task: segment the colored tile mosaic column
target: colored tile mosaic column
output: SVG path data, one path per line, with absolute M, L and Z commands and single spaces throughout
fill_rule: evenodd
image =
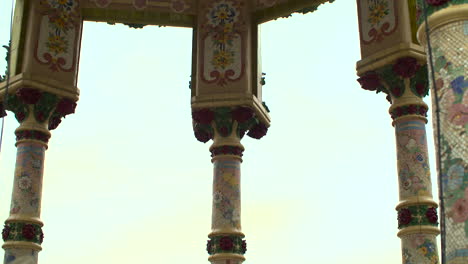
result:
M 244 255 L 247 249 L 243 234 L 241 230 L 241 215 L 240 170 L 244 148 L 240 142 L 242 137 L 246 134 L 253 138 L 259 139 L 267 133 L 267 126 L 260 122 L 251 108 L 243 106 L 237 107 L 226 107 L 195 109 L 192 113 L 195 136 L 198 140 L 205 143 L 213 138 L 213 143 L 210 149 L 214 168 L 213 173 L 212 229 L 207 242 L 207 251 L 210 256 L 208 260 L 213 264 L 240 264 L 245 260 Z
M 418 38 L 428 51 L 424 11 L 424 4 L 428 15 L 427 19 L 429 26 L 429 39 L 431 46 L 433 72 L 436 81 L 432 85 L 434 128 L 438 153 L 441 157 L 437 164 L 441 173 L 439 181 L 441 196 L 441 208 L 443 217 L 441 221 L 442 237 L 442 250 L 444 254 L 445 263 L 452 264 L 468 263 L 468 127 L 468 81 L 467 77 L 468 65 L 468 0 L 428 1 L 418 1 L 418 6 L 420 10 Z M 440 121 L 440 130 L 437 134 L 437 121 Z M 432 77 L 431 67 L 428 75 Z M 439 113 L 435 112 L 438 106 Z
M 398 222 L 398 235 L 402 241 L 402 263 L 434 264 L 439 263 L 436 241 L 436 237 L 439 233 L 438 227 L 437 203 L 433 201 L 432 195 L 425 126 L 426 122 L 426 115 L 428 108 L 421 98 L 428 94 L 427 70 L 423 63 L 412 57 L 401 57 L 391 64 L 363 74 L 358 80 L 364 89 L 379 92 L 387 93 L 387 99 L 392 103 L 389 110 L 395 128 L 397 149 L 397 161 L 400 203 L 396 206 Z
M 40 219 L 42 191 L 42 184 L 45 153 L 50 135 L 49 130 L 56 128 L 63 117 L 74 112 L 76 103 L 66 98 L 60 98 L 52 94 L 29 88 L 20 88 L 13 94 L 7 95 L 6 102 L 0 103 L 0 109 L 6 109 L 14 112 L 16 119 L 21 123 L 15 132 L 16 136 L 17 156 L 14 176 L 10 215 L 6 221 L 2 233 L 2 237 L 4 241 L 3 247 L 5 251 L 4 263 L 13 264 L 38 263 L 38 252 L 42 250 L 41 245 L 45 236 L 42 230 L 43 224 Z M 0 111 L 2 116 L 7 113 Z

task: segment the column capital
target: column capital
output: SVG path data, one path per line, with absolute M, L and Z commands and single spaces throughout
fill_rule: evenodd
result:
M 65 97 L 61 97 L 49 92 L 42 91 L 39 89 L 28 87 L 22 87 L 6 95 L 4 101 L 0 106 L 0 114 L 2 114 L 2 110 L 8 110 L 14 113 L 16 118 L 20 125 L 15 132 L 17 139 L 17 144 L 25 140 L 32 140 L 47 144 L 50 137 L 50 131 L 58 127 L 64 117 L 75 112 L 76 104 L 74 100 Z
M 421 98 L 428 95 L 429 87 L 427 77 L 427 67 L 424 61 L 419 60 L 416 58 L 407 56 L 399 58 L 384 66 L 375 70 L 366 72 L 361 75 L 358 81 L 363 89 L 378 93 L 382 92 L 387 94 L 387 100 L 392 104 L 389 110 L 390 115 L 394 121 L 401 118 L 415 117 L 426 121 L 428 107 Z
M 229 154 L 241 156 L 244 149 L 240 141 L 246 134 L 252 138 L 259 139 L 266 135 L 268 128 L 256 115 L 254 111 L 250 107 L 242 106 L 235 106 L 233 107 L 220 107 L 193 109 L 192 114 L 194 133 L 198 141 L 205 143 L 213 138 L 213 143 L 210 149 L 213 157 L 219 154 Z

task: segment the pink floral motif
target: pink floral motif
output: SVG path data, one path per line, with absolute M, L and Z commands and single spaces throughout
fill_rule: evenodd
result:
M 102 7 L 107 7 L 111 2 L 111 0 L 95 0 L 96 5 L 99 7 L 104 8 Z
M 48 19 L 48 36 L 38 45 L 44 48 L 38 48 L 41 54 L 37 53 L 35 55 L 37 60 L 38 60 L 43 64 L 50 65 L 49 69 L 53 71 L 71 71 L 74 66 L 73 62 L 71 68 L 63 67 L 67 64 L 66 59 L 70 57 L 72 51 L 71 46 L 74 44 L 69 41 L 76 32 L 75 28 L 78 26 L 80 19 L 78 12 L 78 8 L 79 2 L 75 0 L 44 0 L 39 2 L 42 8 L 43 8 Z
M 461 103 L 457 104 L 454 104 L 449 108 L 448 113 L 448 118 L 453 124 L 463 126 L 468 123 L 468 106 L 465 105 Z
M 185 2 L 181 0 L 173 0 L 171 4 L 172 11 L 173 10 L 177 12 L 181 12 L 185 10 Z
M 458 223 L 462 223 L 468 220 L 468 200 L 466 196 L 464 198 L 458 199 L 452 207 L 452 209 L 449 213 L 449 215 L 453 220 L 453 221 Z
M 134 0 L 134 4 L 135 8 L 139 9 L 143 9 L 145 8 L 147 3 L 146 2 L 148 1 L 144 0 Z
M 411 242 L 411 244 L 413 248 L 417 248 L 423 244 L 424 243 L 424 239 L 425 239 L 423 235 L 415 235 Z
M 267 7 L 269 7 L 273 6 L 276 2 L 278 0 L 259 0 L 259 5 L 263 5 Z

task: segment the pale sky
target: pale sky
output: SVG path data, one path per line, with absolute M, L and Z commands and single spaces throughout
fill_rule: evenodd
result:
M 46 156 L 42 208 L 45 237 L 39 261 L 46 264 L 110 263 L 114 264 L 141 263 L 164 263 L 170 264 L 207 263 L 206 240 L 210 231 L 212 170 L 208 148 L 212 142 L 200 143 L 193 137 L 188 83 L 191 70 L 192 29 L 148 26 L 143 29 L 131 29 L 125 26 L 86 22 L 84 26 L 78 85 L 81 91 L 76 114 L 68 116 L 53 133 Z M 315 13 L 268 22 L 261 26 L 263 71 L 267 73 L 263 96 L 271 111 L 272 123 L 267 135 L 259 141 L 245 137 L 242 142 L 246 148 L 242 168 L 242 225 L 247 241 L 246 264 L 313 264 L 392 264 L 401 262 L 400 240 L 396 235 L 398 193 L 394 131 L 384 95 L 362 90 L 356 80 L 355 64 L 360 58 L 356 5 L 354 0 L 343 0 L 321 6 Z M 10 112 L 6 119 L 2 150 L 0 156 L 0 221 L 8 217 L 16 152 L 13 130 L 19 125 Z M 0 0 L 0 44 L 7 44 L 10 9 L 10 0 Z M 427 127 L 434 191 L 436 187 L 432 130 L 430 122 Z M 0 73 L 5 67 L 3 49 L 0 54 Z

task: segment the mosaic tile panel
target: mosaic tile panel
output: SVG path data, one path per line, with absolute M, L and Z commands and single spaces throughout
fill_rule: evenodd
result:
M 440 181 L 444 208 L 442 208 L 445 218 L 441 221 L 443 233 L 446 241 L 445 248 L 445 255 L 448 263 L 462 259 L 468 262 L 468 135 L 468 82 L 467 78 L 468 60 L 468 21 L 461 21 L 445 25 L 435 30 L 430 36 L 432 45 L 435 77 L 435 88 L 433 84 L 433 116 L 436 116 L 436 109 L 435 92 L 437 92 L 440 110 L 440 148 L 441 162 L 439 165 L 441 170 Z M 438 131 L 435 126 L 434 131 Z
M 438 264 L 439 262 L 436 239 L 435 235 L 419 234 L 410 234 L 402 237 L 402 253 L 403 251 L 402 262 L 404 264 Z
M 214 162 L 214 171 L 213 194 L 212 230 L 240 231 L 241 227 L 240 214 L 241 207 L 240 192 L 240 160 L 219 159 Z

